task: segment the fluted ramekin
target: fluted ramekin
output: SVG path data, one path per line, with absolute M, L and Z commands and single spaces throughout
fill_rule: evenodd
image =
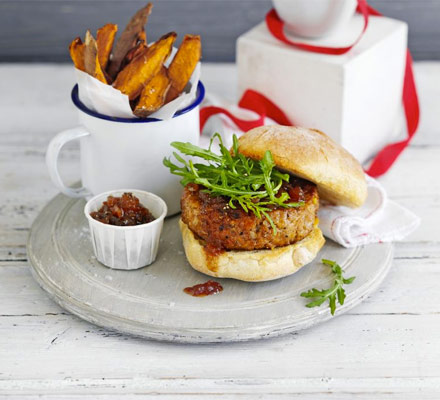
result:
M 96 258 L 103 264 L 111 269 L 132 270 L 144 267 L 154 262 L 156 258 L 164 220 L 167 213 L 167 208 L 166 204 L 159 196 L 145 191 L 130 189 L 123 189 L 105 192 L 98 195 L 89 200 L 85 205 L 84 212 L 89 224 L 93 247 Z M 141 204 L 150 210 L 156 220 L 145 224 L 133 226 L 116 226 L 102 223 L 94 219 L 90 216 L 91 212 L 98 211 L 108 196 L 120 197 L 124 193 L 131 193 L 139 199 Z

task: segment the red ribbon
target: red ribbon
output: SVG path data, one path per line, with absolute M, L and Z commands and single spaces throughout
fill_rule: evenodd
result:
M 240 119 L 224 108 L 215 106 L 209 106 L 203 107 L 200 111 L 200 131 L 201 133 L 206 122 L 211 116 L 218 114 L 223 114 L 229 117 L 237 126 L 241 130 L 245 132 L 256 127 L 264 125 L 266 115 L 267 116 L 279 124 L 289 126 L 294 125 L 280 108 L 263 95 L 256 91 L 252 90 L 246 90 L 238 104 L 241 108 L 250 110 L 258 114 L 260 118 L 253 120 L 246 120 Z
M 264 125 L 264 120 L 265 116 L 261 112 L 258 119 L 254 120 L 246 120 L 240 119 L 235 116 L 227 110 L 223 108 L 214 106 L 205 106 L 200 111 L 200 132 L 202 132 L 204 126 L 207 120 L 212 116 L 220 113 L 225 115 L 229 117 L 237 126 L 241 131 L 245 132 L 256 127 Z
M 402 97 L 406 119 L 408 133 L 407 138 L 402 141 L 385 146 L 375 157 L 370 166 L 366 171 L 370 176 L 377 177 L 387 172 L 401 153 L 407 146 L 416 132 L 420 115 L 417 92 L 413 74 L 411 55 L 408 50 L 407 56 Z M 201 130 L 210 116 L 221 113 L 227 115 L 241 130 L 246 131 L 255 127 L 263 125 L 265 116 L 269 117 L 279 124 L 284 125 L 294 125 L 280 108 L 263 95 L 253 90 L 247 90 L 240 101 L 238 106 L 256 112 L 260 117 L 253 121 L 238 119 L 228 111 L 220 107 L 205 107 L 200 110 L 200 120 Z M 284 35 L 284 23 L 273 8 L 266 16 L 266 22 L 269 32 L 279 40 L 291 46 L 307 51 L 335 55 L 340 55 L 347 52 L 359 42 L 368 25 L 369 15 L 382 16 L 379 12 L 369 6 L 365 0 L 358 0 L 357 12 L 364 15 L 364 26 L 360 35 L 352 45 L 338 48 L 311 45 L 290 40 Z

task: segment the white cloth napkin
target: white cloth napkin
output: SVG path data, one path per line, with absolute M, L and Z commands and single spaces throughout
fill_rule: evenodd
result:
M 400 241 L 414 231 L 420 225 L 420 218 L 414 214 L 414 213 L 388 198 L 385 190 L 379 182 L 367 175 L 368 193 L 367 199 L 362 207 L 354 209 L 341 206 L 325 205 L 321 205 L 318 213 L 319 221 L 319 225 L 325 236 L 335 241 L 345 247 L 354 247 L 371 243 Z
M 372 243 L 390 242 L 402 240 L 416 229 L 420 223 L 420 218 L 409 210 L 388 198 L 385 190 L 379 182 L 367 175 L 368 196 L 366 201 L 362 207 L 354 209 L 321 203 L 318 215 L 320 227 L 324 235 L 345 247 L 355 247 Z M 207 146 L 212 135 L 216 132 L 220 133 L 223 138 L 225 146 L 232 146 L 232 134 L 239 136 L 243 133 L 227 116 L 219 114 L 211 117 L 205 125 L 200 141 L 202 147 Z M 259 117 L 256 113 L 238 107 L 214 96 L 210 95 L 205 100 L 203 106 L 213 105 L 222 107 L 227 109 L 239 118 L 252 120 Z M 266 118 L 265 125 L 273 125 L 274 121 Z

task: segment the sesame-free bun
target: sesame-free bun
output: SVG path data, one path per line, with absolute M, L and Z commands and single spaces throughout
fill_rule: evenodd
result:
M 255 128 L 242 135 L 239 139 L 239 152 L 250 158 L 259 160 L 263 158 L 266 151 L 270 150 L 277 167 L 290 173 L 312 182 L 317 185 L 320 198 L 337 205 L 352 207 L 360 207 L 364 202 L 367 195 L 367 187 L 364 173 L 360 164 L 353 156 L 324 133 L 314 129 L 273 125 Z
M 181 219 L 179 224 L 182 235 L 184 248 L 188 261 L 195 270 L 214 277 L 225 278 L 232 278 L 240 280 L 253 282 L 273 280 L 292 274 L 297 271 L 303 266 L 311 262 L 325 243 L 321 230 L 317 226 L 302 240 L 290 245 L 267 250 L 239 251 L 226 251 L 215 254 L 206 253 L 205 247 Z

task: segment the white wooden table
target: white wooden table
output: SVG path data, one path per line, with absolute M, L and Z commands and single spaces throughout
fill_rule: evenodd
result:
M 422 218 L 422 227 L 401 243 L 397 243 L 392 271 L 377 292 L 352 311 L 327 323 L 299 333 L 273 340 L 225 345 L 180 345 L 145 341 L 110 332 L 87 323 L 67 313 L 53 303 L 32 279 L 26 255 L 25 243 L 30 225 L 44 205 L 57 191 L 49 180 L 44 161 L 45 148 L 55 132 L 76 125 L 76 112 L 68 97 L 74 80 L 71 66 L 47 65 L 0 65 L 0 398 L 32 399 L 37 398 L 64 399 L 119 399 L 150 398 L 160 393 L 163 399 L 328 399 L 440 399 L 440 107 L 440 63 L 419 63 L 415 69 L 421 97 L 422 121 L 417 137 L 395 166 L 382 180 L 392 198 L 417 212 Z M 204 64 L 203 79 L 209 91 L 235 99 L 235 66 Z M 79 177 L 77 147 L 69 147 L 63 154 L 63 174 L 71 183 Z

